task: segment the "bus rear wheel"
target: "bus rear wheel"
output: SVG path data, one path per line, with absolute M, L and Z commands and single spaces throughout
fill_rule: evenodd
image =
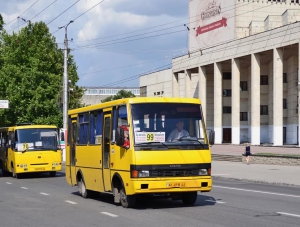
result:
M 91 191 L 86 189 L 86 187 L 83 179 L 82 179 L 78 182 L 77 183 L 79 190 L 79 192 L 83 198 L 90 198 L 91 196 Z
M 131 208 L 135 207 L 136 203 L 136 196 L 134 195 L 126 195 L 125 190 L 126 189 L 122 188 L 120 190 L 120 197 L 121 205 L 125 208 Z
M 8 174 L 8 172 L 4 170 L 4 169 L 1 159 L 0 161 L 0 171 L 2 175 L 3 176 L 7 176 Z
M 197 198 L 197 191 L 195 192 L 188 192 L 182 193 L 182 202 L 187 205 L 192 205 L 196 202 Z

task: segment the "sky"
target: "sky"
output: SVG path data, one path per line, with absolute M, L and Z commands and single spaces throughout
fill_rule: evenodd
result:
M 65 34 L 65 29 L 57 29 L 73 20 L 67 29 L 69 47 L 77 65 L 79 78 L 78 85 L 85 87 L 139 87 L 139 76 L 171 67 L 172 58 L 187 54 L 187 30 L 185 26 L 188 20 L 188 0 L 72 0 L 0 0 L 0 13 L 3 17 L 5 24 L 4 28 L 8 33 L 17 32 L 26 25 L 26 21 L 36 22 L 43 21 L 48 25 L 50 31 L 55 37 L 59 47 L 63 48 L 63 42 Z

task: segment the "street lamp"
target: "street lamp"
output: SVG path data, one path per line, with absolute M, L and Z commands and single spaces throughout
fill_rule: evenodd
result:
M 69 23 L 64 26 L 60 27 L 58 29 L 65 28 L 64 51 L 64 65 L 63 84 L 63 127 L 66 131 L 68 124 L 68 85 L 68 70 L 67 66 L 68 54 L 68 45 L 67 32 L 67 28 L 70 24 L 74 22 L 72 19 Z

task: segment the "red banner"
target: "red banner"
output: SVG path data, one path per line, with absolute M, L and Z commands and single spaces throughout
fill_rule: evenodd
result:
M 213 30 L 224 26 L 225 28 L 227 25 L 227 18 L 224 18 L 224 17 L 220 20 L 215 22 L 208 25 L 206 25 L 202 27 L 199 26 L 196 31 L 196 36 L 198 36 L 199 35 Z

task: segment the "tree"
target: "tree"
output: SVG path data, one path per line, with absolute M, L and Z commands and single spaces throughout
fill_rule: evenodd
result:
M 55 37 L 50 33 L 48 28 L 44 22 L 38 22 L 33 24 L 31 22 L 19 32 L 11 35 L 3 31 L 0 37 L 0 99 L 5 99 L 9 100 L 9 109 L 0 109 L 0 121 L 2 126 L 12 124 L 19 122 L 32 122 L 38 124 L 54 124 L 60 127 L 62 126 L 62 108 L 61 108 L 63 73 L 63 52 L 57 46 Z M 68 75 L 74 92 L 70 92 L 69 104 L 69 108 L 75 108 L 80 107 L 80 100 L 83 94 L 83 89 L 77 86 L 76 83 L 78 81 L 77 68 L 72 55 L 68 56 Z
M 116 95 L 110 96 L 106 98 L 101 101 L 102 103 L 114 100 L 123 99 L 121 98 L 126 98 L 135 97 L 135 96 L 131 91 L 127 91 L 123 89 L 123 90 L 118 91 L 118 93 Z

